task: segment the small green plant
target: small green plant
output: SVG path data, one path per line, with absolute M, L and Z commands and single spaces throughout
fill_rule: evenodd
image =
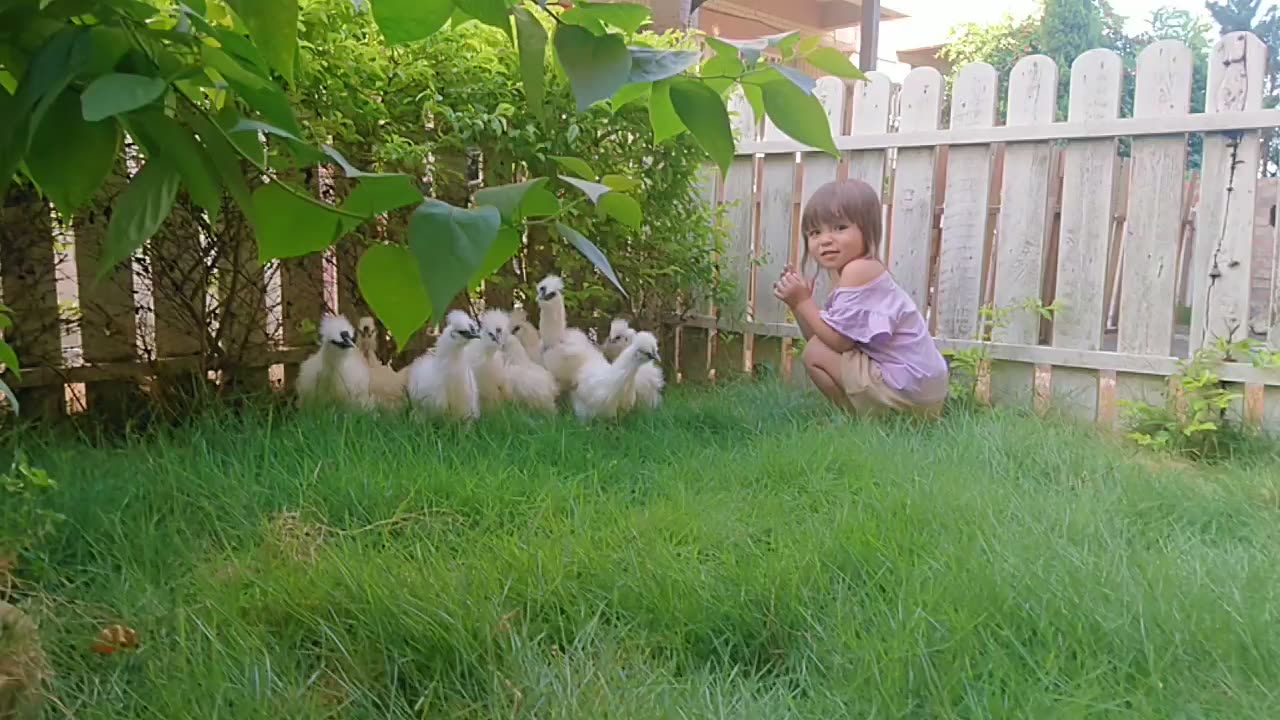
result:
M 1253 366 L 1261 368 L 1280 368 L 1280 352 L 1270 350 L 1253 340 L 1230 341 L 1222 337 L 1213 344 L 1200 349 L 1189 359 L 1179 362 L 1179 373 L 1172 377 L 1178 389 L 1178 397 L 1166 397 L 1166 402 L 1159 406 L 1139 401 L 1121 400 L 1119 404 L 1123 411 L 1128 438 L 1143 447 L 1174 452 L 1198 460 L 1220 458 L 1242 434 L 1243 428 L 1239 422 L 1230 417 L 1231 406 L 1244 396 L 1221 379 L 1216 369 L 1224 362 L 1237 362 L 1247 359 Z
M 13 327 L 12 310 L 6 306 L 0 304 L 0 373 L 5 370 L 12 372 L 14 376 L 20 379 L 20 370 L 16 353 L 10 345 L 3 338 L 4 333 Z M 9 410 L 16 415 L 20 409 L 17 399 L 9 385 L 0 376 L 0 397 L 7 401 Z
M 975 337 L 980 344 L 976 347 L 944 350 L 943 355 L 947 359 L 950 370 L 950 397 L 962 403 L 973 403 L 978 401 L 978 387 L 989 363 L 990 345 L 995 330 L 1009 327 L 1016 312 L 1033 312 L 1045 319 L 1051 319 L 1060 309 L 1059 301 L 1046 305 L 1038 298 L 1028 298 L 1022 302 L 1006 306 L 984 305 L 979 310 L 979 326 Z
M 57 488 L 57 483 L 45 470 L 31 465 L 24 454 L 19 450 L 6 473 L 0 474 L 0 565 L 40 568 L 44 563 L 39 547 L 64 519 L 62 515 L 46 508 L 47 497 Z

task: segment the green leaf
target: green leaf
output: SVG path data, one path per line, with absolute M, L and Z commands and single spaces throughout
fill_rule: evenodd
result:
M 536 116 L 542 118 L 545 114 L 545 65 L 547 38 L 545 29 L 534 15 L 523 7 L 516 7 L 514 13 L 520 62 L 520 71 L 527 104 Z
M 670 95 L 672 104 L 680 120 L 690 131 L 698 145 L 709 155 L 723 173 L 727 173 L 734 156 L 735 146 L 729 117 L 721 96 L 713 89 L 701 81 L 688 78 L 676 78 L 671 81 Z
M 188 122 L 208 149 L 208 156 L 218 171 L 228 192 L 240 208 L 246 213 L 251 213 L 253 208 L 252 197 L 245 178 L 245 174 L 236 151 L 221 129 L 200 112 L 192 112 L 185 115 Z
M 441 29 L 449 20 L 455 9 L 454 0 L 372 0 L 372 16 L 388 44 L 392 45 L 425 39 Z
M 366 249 L 357 266 L 357 280 L 361 295 L 375 314 L 384 324 L 396 342 L 398 351 L 403 349 L 410 339 L 430 319 L 432 306 L 421 277 L 415 257 L 407 248 L 398 245 L 374 244 Z
M 634 230 L 640 229 L 643 221 L 643 214 L 640 204 L 632 197 L 620 192 L 610 192 L 599 199 L 598 208 L 606 215 Z
M 547 178 L 537 178 L 532 180 L 511 184 L 483 188 L 475 193 L 474 202 L 477 206 L 486 205 L 497 207 L 504 221 L 513 222 L 520 219 L 522 204 L 529 192 L 543 186 L 547 183 Z
M 776 65 L 771 68 L 781 75 L 807 94 L 812 95 L 816 87 L 816 80 L 799 70 L 782 65 Z
M 539 187 L 533 189 L 525 196 L 520 209 L 520 213 L 524 218 L 535 217 L 544 217 L 553 216 L 560 212 L 561 208 L 560 202 L 556 195 L 545 188 Z
M 801 56 L 806 56 L 820 46 L 822 41 L 822 37 L 818 35 L 810 35 L 802 37 L 798 40 L 795 46 L 795 53 Z
M 631 69 L 627 83 L 652 82 L 673 77 L 696 65 L 700 57 L 700 53 L 696 51 L 678 50 L 665 50 L 637 47 L 630 47 L 629 51 L 631 55 Z
M 593 203 L 598 203 L 602 196 L 612 191 L 609 186 L 589 181 L 571 177 L 563 176 L 559 176 L 560 179 L 574 186 L 586 194 Z
M 510 37 L 512 33 L 511 26 L 511 15 L 504 0 L 455 0 L 458 8 L 486 25 L 502 30 Z
M 13 373 L 19 380 L 21 377 L 21 371 L 18 358 L 15 351 L 7 342 L 0 340 L 0 365 L 5 366 L 6 370 Z
M 626 34 L 634 34 L 641 27 L 649 22 L 652 14 L 649 8 L 640 4 L 620 2 L 591 2 L 587 0 L 579 0 L 575 5 L 575 10 L 584 17 L 614 26 Z
M 73 91 L 62 93 L 50 107 L 36 131 L 28 150 L 26 167 L 32 179 L 63 216 L 70 217 L 92 198 L 112 171 L 119 151 L 122 133 L 115 119 L 87 123 L 81 115 L 79 99 Z
M 559 25 L 556 30 L 553 41 L 557 57 L 568 79 L 579 111 L 584 110 L 596 102 L 610 98 L 627 83 L 631 68 L 631 55 L 622 38 L 616 35 L 598 36 L 581 27 L 570 25 Z
M 793 30 L 766 36 L 761 39 L 765 40 L 768 46 L 778 49 L 783 59 L 790 59 L 794 54 L 796 46 L 801 38 L 798 32 Z
M 272 82 L 250 71 L 230 56 L 218 49 L 205 45 L 202 49 L 202 57 L 207 65 L 218 72 L 245 102 L 272 124 L 295 135 L 301 135 L 301 130 L 288 99 L 280 88 Z
M 653 84 L 649 82 L 642 83 L 630 83 L 619 90 L 610 100 L 610 106 L 615 113 L 622 107 L 630 103 L 648 96 L 652 89 Z
M 337 150 L 331 146 L 327 145 L 321 145 L 322 153 L 327 156 L 339 165 L 342 169 L 346 177 L 351 178 L 386 177 L 399 176 L 403 176 L 403 173 L 378 173 L 363 171 L 353 165 Z
M 117 198 L 113 206 L 97 276 L 100 281 L 118 264 L 127 259 L 149 239 L 153 236 L 170 213 L 181 182 L 181 176 L 171 165 L 153 158 L 146 163 Z
M 423 200 L 423 195 L 413 179 L 407 175 L 366 176 L 349 194 L 340 207 L 344 211 L 359 215 L 367 220 L 377 216 L 400 208 L 419 203 Z M 342 237 L 362 224 L 362 221 L 342 215 L 339 219 L 338 237 Z
M 781 131 L 798 142 L 826 152 L 838 158 L 839 154 L 835 146 L 827 116 L 818 98 L 805 92 L 789 81 L 776 80 L 764 85 L 762 89 L 765 110 L 768 116 Z
M 263 122 L 242 118 L 238 118 L 228 131 L 234 141 L 244 149 L 253 152 L 257 158 L 257 151 L 260 146 L 257 135 L 259 132 L 285 139 L 290 150 L 295 157 L 308 164 L 322 162 L 327 153 L 318 150 L 292 133 Z M 340 158 L 339 164 L 347 171 L 353 172 L 358 176 L 370 174 L 354 168 L 339 153 L 335 161 Z M 348 177 L 353 176 L 348 172 Z
M 505 265 L 521 248 L 521 236 L 518 231 L 508 226 L 502 226 L 499 230 L 497 237 L 486 255 L 479 268 L 468 282 L 468 288 L 475 288 Z
M 670 92 L 671 85 L 670 81 L 661 81 L 654 84 L 649 103 L 650 122 L 654 132 L 655 142 L 660 143 L 683 132 L 686 128 L 680 119 L 672 103 Z
M 267 161 L 267 146 L 259 137 L 257 132 L 236 132 L 235 128 L 239 125 L 242 119 L 233 104 L 227 104 L 218 114 L 216 118 L 219 126 L 240 155 L 260 167 L 265 165 Z
M 293 82 L 293 65 L 297 48 L 298 0 L 226 0 L 248 28 L 250 36 L 269 64 L 290 82 Z
M 705 39 L 718 55 L 741 58 L 748 65 L 754 65 L 769 45 L 767 39 L 762 38 L 742 40 L 726 40 L 721 38 L 709 37 Z
M 584 161 L 576 157 L 562 156 L 552 156 L 550 159 L 554 160 L 561 168 L 574 175 L 583 179 L 594 180 L 597 176 L 593 168 Z
M 15 395 L 7 383 L 0 379 L 0 395 L 3 395 L 7 400 L 11 408 L 14 415 L 20 415 L 20 405 Z
M 260 263 L 264 264 L 273 259 L 303 256 L 329 247 L 336 237 L 340 215 L 299 197 L 292 193 L 279 182 L 272 182 L 261 186 L 253 192 L 254 211 L 251 215 L 256 232 Z
M 865 80 L 866 76 L 853 64 L 845 54 L 831 47 L 819 47 L 806 54 L 805 60 L 819 69 L 834 76 L 846 79 Z
M 162 157 L 177 169 L 192 200 L 208 213 L 211 221 L 216 221 L 222 201 L 222 186 L 219 181 L 217 167 L 205 149 L 196 139 L 190 130 L 157 109 L 149 112 L 132 114 L 127 119 L 131 134 L 150 158 Z
M 627 295 L 605 256 L 598 248 L 579 232 L 562 223 L 556 223 L 554 227 L 557 233 L 572 245 L 589 261 L 625 296 Z
M 98 77 L 86 87 L 81 96 L 83 118 L 91 123 L 116 115 L 132 111 L 151 103 L 160 97 L 167 88 L 167 84 L 163 79 L 133 74 L 113 73 Z
M 616 191 L 627 192 L 641 187 L 642 183 L 641 181 L 615 174 L 607 174 L 600 180 L 603 184 Z
M 35 131 L 50 106 L 80 70 L 91 59 L 92 44 L 88 30 L 82 27 L 70 27 L 54 34 L 36 52 L 27 66 L 14 96 L 5 102 L 5 111 L 0 117 L 0 198 L 4 195 L 11 180 L 26 154 Z
M 760 87 L 755 85 L 741 85 L 746 99 L 753 112 L 753 116 L 757 121 L 765 116 L 763 93 Z
M 710 86 L 722 96 L 745 71 L 745 67 L 739 58 L 732 56 L 715 55 L 703 63 L 700 72 L 703 82 Z
M 415 211 L 409 223 L 409 246 L 416 258 L 433 310 L 433 318 L 438 322 L 443 316 L 453 298 L 461 291 L 483 262 L 497 237 L 501 221 L 499 210 L 491 206 L 484 206 L 470 210 L 457 208 L 439 200 L 427 199 Z

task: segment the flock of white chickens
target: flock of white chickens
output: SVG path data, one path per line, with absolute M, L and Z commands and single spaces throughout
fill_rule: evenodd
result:
M 354 410 L 393 409 L 408 404 L 429 414 L 465 420 L 477 419 L 483 411 L 507 403 L 554 413 L 559 398 L 566 393 L 579 419 L 616 418 L 637 408 L 650 409 L 659 405 L 664 384 L 656 338 L 651 333 L 630 328 L 626 320 L 614 319 L 606 342 L 598 346 L 583 331 L 567 326 L 563 280 L 552 274 L 536 285 L 540 325 L 535 329 L 522 308 L 509 313 L 496 309 L 484 311 L 477 320 L 461 310 L 451 311 L 434 348 L 398 372 L 379 361 L 375 353 L 376 329 L 371 317 L 361 319 L 359 331 L 343 316 L 325 316 L 319 327 L 320 349 L 302 364 L 296 386 L 301 404 L 327 404 Z

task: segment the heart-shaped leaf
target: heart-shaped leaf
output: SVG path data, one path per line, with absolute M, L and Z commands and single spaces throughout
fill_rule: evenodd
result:
M 181 176 L 171 165 L 154 158 L 146 163 L 117 198 L 113 206 L 98 270 L 98 280 L 102 279 L 119 263 L 128 258 L 149 239 L 153 236 L 170 213 L 181 182 Z
M 498 234 L 502 217 L 496 207 L 484 206 L 469 210 L 458 208 L 436 199 L 427 199 L 415 211 L 409 225 L 409 246 L 415 257 L 432 306 L 433 318 L 438 322 L 455 296 L 466 287 L 467 282 L 481 266 Z
M 289 82 L 293 82 L 293 67 L 297 46 L 299 4 L 297 0 L 226 0 L 248 28 L 250 36 L 269 64 Z
M 865 80 L 866 76 L 855 66 L 845 54 L 834 48 L 825 46 L 816 48 L 805 56 L 805 60 L 817 68 L 834 76 L 846 79 Z
M 576 187 L 585 193 L 593 203 L 599 203 L 600 197 L 613 190 L 609 186 L 593 182 L 565 176 L 559 176 L 560 179 Z
M 537 117 L 543 117 L 545 113 L 545 63 L 547 39 L 545 28 L 529 10 L 523 7 L 516 7 L 513 12 L 515 20 L 521 77 L 527 105 Z
M 86 87 L 80 98 L 82 115 L 85 120 L 92 122 L 135 110 L 153 102 L 163 94 L 168 86 L 164 79 L 132 74 L 113 73 L 100 76 Z
M 486 205 L 496 207 L 505 221 L 512 222 L 520 219 L 522 204 L 529 192 L 546 184 L 548 178 L 537 178 L 523 182 L 484 188 L 475 193 L 474 201 L 477 206 Z
M 455 4 L 459 9 L 482 23 L 501 30 L 511 38 L 511 16 L 505 0 L 455 0 Z
M 402 350 L 411 338 L 431 318 L 432 306 L 421 277 L 416 259 L 408 249 L 399 245 L 375 244 L 365 250 L 357 266 L 357 281 L 363 298 L 395 339 L 398 350 Z
M 372 12 L 374 20 L 389 45 L 411 42 L 424 39 L 441 29 L 454 13 L 455 7 L 453 0 L 372 0 Z
M 259 259 L 263 264 L 273 259 L 303 256 L 329 247 L 337 235 L 339 214 L 295 195 L 277 181 L 260 186 L 253 194 L 254 212 L 252 216 L 258 241 Z
M 831 132 L 829 121 L 819 100 L 813 95 L 806 93 L 789 80 L 775 80 L 762 86 L 764 106 L 767 115 L 782 132 L 796 141 L 839 157 Z
M 222 185 L 219 180 L 216 166 L 206 150 L 196 139 L 190 130 L 158 109 L 152 109 L 145 112 L 131 114 L 128 118 L 130 133 L 140 144 L 149 157 L 161 156 L 173 164 L 180 174 L 192 200 L 209 214 L 210 219 L 216 221 L 222 201 Z
M 677 75 L 696 64 L 701 56 L 698 51 L 678 50 L 663 50 L 631 46 L 630 51 L 632 62 L 628 83 L 649 82 L 666 79 Z
M 643 221 L 643 214 L 640 204 L 632 197 L 620 192 L 611 192 L 600 198 L 598 205 L 600 210 L 606 215 L 614 219 L 633 230 L 639 230 Z
M 521 244 L 521 236 L 519 232 L 508 226 L 501 226 L 498 235 L 478 269 L 468 283 L 468 287 L 473 288 L 477 287 L 486 279 L 496 272 L 512 258 L 519 251 Z
M 681 121 L 672 103 L 670 94 L 671 80 L 656 82 L 650 96 L 649 106 L 650 122 L 654 132 L 655 143 L 660 143 L 685 131 L 686 127 Z
M 681 77 L 672 79 L 670 90 L 672 104 L 680 120 L 690 131 L 699 145 L 712 159 L 723 173 L 727 173 L 734 156 L 735 147 L 729 117 L 721 96 L 713 89 L 699 80 Z
M 597 176 L 593 168 L 583 160 L 575 157 L 561 156 L 552 156 L 550 159 L 554 160 L 561 168 L 578 177 L 588 180 L 595 180 Z
M 600 180 L 603 184 L 616 191 L 627 192 L 638 188 L 642 185 L 641 181 L 616 174 L 607 174 Z
M 579 110 L 584 110 L 596 102 L 610 98 L 628 82 L 632 64 L 631 55 L 623 39 L 616 35 L 599 36 L 582 27 L 562 24 L 557 27 L 553 40 L 557 58 L 568 79 Z
M 205 44 L 201 50 L 203 59 L 206 65 L 216 70 L 248 105 L 275 126 L 297 136 L 302 132 L 288 99 L 282 90 L 275 83 L 252 72 L 223 51 Z
M 734 56 L 714 55 L 701 65 L 700 76 L 704 82 L 723 95 L 746 70 L 740 58 Z
M 553 216 L 560 212 L 561 206 L 559 199 L 550 191 L 544 187 L 538 187 L 530 190 L 525 196 L 521 205 L 520 212 L 521 216 L 526 218 L 535 217 L 546 217 Z
M 346 198 L 341 207 L 344 211 L 359 215 L 367 220 L 384 213 L 421 202 L 424 197 L 412 177 L 405 175 L 388 175 L 365 177 Z M 344 236 L 363 223 L 362 221 L 342 215 L 339 220 L 338 237 Z
M 605 256 L 596 246 L 580 233 L 572 228 L 562 223 L 556 223 L 554 227 L 557 233 L 572 245 L 602 273 L 625 296 L 627 295 Z
M 123 134 L 113 118 L 93 122 L 86 122 L 81 115 L 78 99 L 73 92 L 63 92 L 50 107 L 31 140 L 26 159 L 26 168 L 32 179 L 63 216 L 70 217 L 92 198 L 113 170 Z
M 650 9 L 644 5 L 624 2 L 592 2 L 588 0 L 579 0 L 575 5 L 574 10 L 586 18 L 611 25 L 621 30 L 626 34 L 633 34 L 649 21 L 652 14 Z

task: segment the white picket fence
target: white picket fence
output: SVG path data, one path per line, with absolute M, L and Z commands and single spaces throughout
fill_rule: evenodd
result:
M 1141 51 L 1135 77 L 1126 78 L 1121 58 L 1106 48 L 1089 51 L 1072 63 L 1068 121 L 1054 122 L 1059 70 L 1047 56 L 1028 56 L 1017 63 L 1009 80 L 1006 124 L 997 125 L 998 76 L 989 64 L 962 67 L 954 82 L 948 125 L 941 119 L 946 83 L 932 68 L 915 68 L 898 88 L 878 72 L 850 87 L 837 78 L 823 77 L 816 87 L 843 156 L 840 161 L 790 139 L 766 120 L 759 128 L 746 101 L 735 99 L 737 155 L 727 175 L 708 181 L 707 198 L 727 205 L 733 233 L 726 270 L 747 298 L 745 313 L 702 306 L 685 319 L 680 354 L 683 374 L 724 366 L 773 358 L 787 371 L 791 356 L 783 349 L 799 333 L 768 289 L 784 264 L 799 259 L 798 210 L 819 185 L 841 177 L 859 178 L 884 189 L 887 265 L 928 316 L 942 348 L 974 348 L 983 305 L 1012 306 L 1033 297 L 1062 306 L 1050 323 L 1033 313 L 1016 313 L 986 347 L 994 364 L 986 391 L 995 403 L 1034 405 L 1109 424 L 1116 420 L 1116 399 L 1137 398 L 1158 403 L 1180 358 L 1218 338 L 1254 337 L 1280 350 L 1280 270 L 1271 267 L 1268 293 L 1250 318 L 1250 285 L 1256 253 L 1272 265 L 1276 252 L 1255 253 L 1255 209 L 1262 130 L 1280 126 L 1280 111 L 1262 109 L 1262 85 L 1268 50 L 1253 34 L 1240 32 L 1221 37 L 1210 58 L 1205 113 L 1190 113 L 1193 55 L 1179 41 L 1160 41 Z M 1239 411 L 1247 422 L 1280 431 L 1280 371 L 1229 362 L 1221 367 L 1221 378 L 1244 387 Z M 1187 189 L 1187 134 L 1205 134 L 1199 198 Z M 1119 116 L 1124 82 L 1136 82 L 1133 118 Z M 1175 298 L 1181 281 L 1190 300 L 1190 323 L 1179 325 Z M 1130 158 L 1119 157 L 1120 137 L 1132 137 Z

